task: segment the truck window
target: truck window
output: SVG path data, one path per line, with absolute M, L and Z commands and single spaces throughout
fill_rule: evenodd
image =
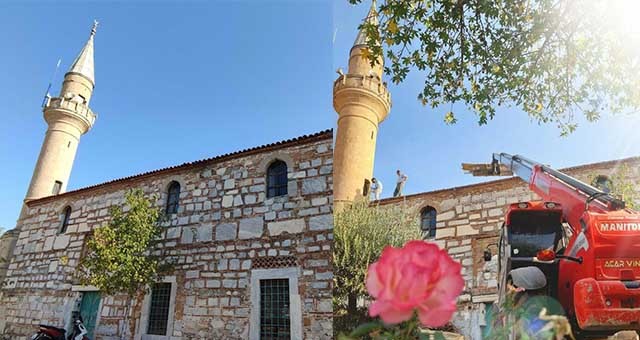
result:
M 513 211 L 510 216 L 510 223 L 508 227 L 508 233 L 509 243 L 511 246 L 512 256 L 523 257 L 532 257 L 536 255 L 539 250 L 546 249 L 556 250 L 559 242 L 561 241 L 562 235 L 561 213 L 552 211 L 541 211 L 529 210 L 527 211 Z

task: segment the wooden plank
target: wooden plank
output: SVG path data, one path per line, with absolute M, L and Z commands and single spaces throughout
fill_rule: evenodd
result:
M 472 175 L 477 177 L 494 176 L 513 176 L 513 173 L 504 165 L 500 164 L 500 175 L 496 175 L 492 174 L 492 164 L 478 163 L 462 163 L 462 168 L 464 172 Z

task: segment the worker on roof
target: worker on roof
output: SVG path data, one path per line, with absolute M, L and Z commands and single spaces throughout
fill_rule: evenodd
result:
M 379 200 L 383 187 L 382 182 L 375 178 L 372 178 L 371 183 L 372 183 L 371 187 L 371 191 L 374 196 L 374 200 Z
M 396 175 L 397 173 L 397 183 L 394 192 L 393 197 L 397 197 L 402 196 L 402 190 L 408 178 L 408 176 L 400 171 L 401 170 L 397 170 Z

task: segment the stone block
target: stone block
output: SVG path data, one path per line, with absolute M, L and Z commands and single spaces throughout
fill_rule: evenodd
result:
M 220 288 L 221 286 L 221 282 L 218 280 L 207 280 L 206 283 L 206 287 L 209 288 Z
M 220 241 L 227 240 L 231 240 L 236 238 L 237 232 L 237 224 L 235 223 L 221 223 L 223 224 L 219 224 L 216 228 L 216 240 Z
M 328 203 L 328 198 L 326 197 L 319 197 L 317 198 L 313 198 L 311 201 L 312 206 L 317 206 L 324 205 Z
M 51 236 L 46 238 L 44 244 L 43 251 L 49 251 L 53 249 L 53 245 L 55 238 L 55 236 Z
M 224 182 L 224 186 L 222 187 L 226 190 L 235 188 L 235 179 L 226 179 Z
M 259 238 L 262 236 L 264 227 L 264 221 L 263 217 L 256 217 L 250 218 L 241 219 L 239 223 L 239 231 L 238 238 L 243 239 Z
M 305 227 L 305 223 L 304 219 L 295 219 L 293 220 L 282 221 L 276 222 L 272 222 L 268 223 L 269 235 L 274 236 L 279 235 L 285 232 L 292 234 L 299 233 L 303 231 Z
M 66 249 L 69 244 L 70 240 L 70 235 L 58 235 L 57 237 L 56 235 L 53 245 L 53 249 L 56 250 Z
M 436 229 L 436 239 L 440 239 L 448 237 L 454 237 L 455 235 L 456 228 L 440 228 Z
M 166 229 L 166 238 L 168 239 L 172 239 L 179 238 L 181 229 L 180 227 L 171 227 Z
M 327 187 L 325 177 L 316 177 L 318 178 L 314 178 L 304 179 L 302 185 L 302 193 L 306 195 L 311 194 L 323 192 L 325 191 Z
M 466 225 L 470 224 L 468 219 L 459 219 L 461 220 L 456 220 L 449 222 L 449 226 Z
M 222 199 L 222 207 L 225 208 L 231 207 L 233 205 L 234 197 L 231 195 L 224 195 Z
M 51 261 L 49 264 L 48 271 L 49 273 L 53 273 L 57 271 L 58 265 L 58 261 Z
M 212 239 L 212 227 L 209 225 L 203 225 L 205 226 L 191 227 L 184 227 L 182 234 L 181 243 L 186 244 L 211 241 Z
M 231 259 L 229 262 L 229 269 L 232 270 L 239 270 L 240 268 L 240 260 L 236 259 Z
M 257 200 L 257 199 L 256 195 L 246 195 L 244 200 L 246 204 L 255 204 Z
M 233 206 L 239 206 L 243 205 L 242 195 L 236 195 L 233 200 Z
M 488 212 L 488 216 L 491 217 L 499 216 L 503 215 L 503 211 L 502 208 L 493 208 L 495 209 L 490 209 Z
M 452 219 L 455 215 L 455 211 L 451 210 L 443 213 L 437 214 L 437 221 L 444 221 Z
M 327 215 L 314 216 L 309 219 L 309 229 L 312 230 L 326 230 L 333 229 L 333 215 L 331 214 L 325 214 Z

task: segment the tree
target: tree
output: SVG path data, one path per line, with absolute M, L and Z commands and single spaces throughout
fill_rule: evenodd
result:
M 159 276 L 167 272 L 170 268 L 161 262 L 161 257 L 154 255 L 155 247 L 161 236 L 162 230 L 159 225 L 162 218 L 161 212 L 154 204 L 155 198 L 147 199 L 141 189 L 134 189 L 125 194 L 127 210 L 117 205 L 110 207 L 110 214 L 111 218 L 108 223 L 95 229 L 93 234 L 87 241 L 88 254 L 81 261 L 80 279 L 82 284 L 95 286 L 103 293 L 108 295 L 125 294 L 128 298 L 125 308 L 125 321 L 120 335 L 124 338 L 128 329 L 129 309 L 134 298 L 141 292 L 146 290 L 152 283 L 156 282 Z
M 622 163 L 614 168 L 614 170 L 610 176 L 590 174 L 589 177 L 592 185 L 619 198 L 625 202 L 625 206 L 631 209 L 637 209 L 640 201 L 640 194 L 637 189 L 636 181 L 632 177 L 632 171 L 627 164 Z
M 334 311 L 347 309 L 349 313 L 355 313 L 357 297 L 368 295 L 365 285 L 366 272 L 369 265 L 377 260 L 385 246 L 389 245 L 397 247 L 402 246 L 410 239 L 422 239 L 416 216 L 408 213 L 406 209 L 394 206 L 390 207 L 370 207 L 367 201 L 360 201 L 335 214 L 334 227 L 334 246 L 333 259 L 334 281 Z
M 452 109 L 454 103 L 460 103 L 476 114 L 480 125 L 495 117 L 496 108 L 503 105 L 518 107 L 539 123 L 555 122 L 564 136 L 577 128 L 575 115 L 582 112 L 588 121 L 596 121 L 603 112 L 638 112 L 640 105 L 640 35 L 632 30 L 639 8 L 636 1 L 509 0 L 384 0 L 378 8 L 379 23 L 370 19 L 361 25 L 366 34 L 368 47 L 365 51 L 372 64 L 378 63 L 382 56 L 387 58 L 386 74 L 390 75 L 394 83 L 403 82 L 411 69 L 426 73 L 424 87 L 418 94 L 419 101 L 434 108 L 450 104 L 444 117 L 445 123 L 452 124 L 458 120 Z M 348 0 L 354 5 L 363 0 Z

